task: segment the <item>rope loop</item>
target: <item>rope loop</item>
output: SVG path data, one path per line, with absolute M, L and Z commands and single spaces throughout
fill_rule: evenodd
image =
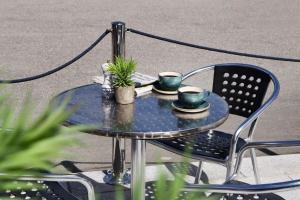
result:
M 176 40 L 168 38 L 166 38 L 152 34 L 144 32 L 130 28 L 128 28 L 127 31 L 140 35 L 158 40 L 176 44 L 204 50 L 227 54 L 235 55 L 239 56 L 256 58 L 263 59 L 274 60 L 278 61 L 293 62 L 300 62 L 300 59 L 288 58 L 280 57 L 270 56 L 255 54 L 245 53 L 227 50 L 199 45 L 189 43 Z
M 94 42 L 87 48 L 82 52 L 75 57 L 63 64 L 49 71 L 45 72 L 41 74 L 36 75 L 29 77 L 17 79 L 9 80 L 0 80 L 0 83 L 11 83 L 9 84 L 25 82 L 34 80 L 42 78 L 48 76 L 61 70 L 69 66 L 84 56 L 89 52 L 98 44 L 104 39 L 106 35 L 110 33 L 111 31 L 107 29 L 104 33 L 101 34 L 95 42 Z

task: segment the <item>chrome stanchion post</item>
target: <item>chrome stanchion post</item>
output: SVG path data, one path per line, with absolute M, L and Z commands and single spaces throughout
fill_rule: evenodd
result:
M 112 184 L 126 184 L 130 183 L 130 176 L 129 174 L 125 172 L 125 139 L 119 138 L 120 137 L 116 137 L 112 139 L 113 146 L 112 155 L 113 171 L 112 176 L 108 177 L 105 178 L 105 182 Z M 126 23 L 118 21 L 116 22 L 112 22 L 111 34 L 112 36 L 112 62 L 115 63 L 116 59 L 117 56 L 125 57 L 125 35 L 126 31 L 125 24 Z
M 124 152 L 124 148 L 125 148 L 122 144 L 123 140 L 120 138 L 117 137 L 113 139 L 114 146 L 113 153 L 113 161 L 112 159 L 113 166 L 113 178 L 112 183 L 124 183 L 123 178 L 125 165 L 124 167 L 124 158 L 125 160 Z
M 119 56 L 125 57 L 125 35 L 126 31 L 125 24 L 124 22 L 112 22 L 112 33 L 111 31 L 112 39 L 112 61 L 115 62 L 116 57 Z

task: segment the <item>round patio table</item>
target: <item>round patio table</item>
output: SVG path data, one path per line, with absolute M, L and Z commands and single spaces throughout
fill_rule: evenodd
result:
M 144 199 L 145 191 L 145 144 L 146 140 L 150 140 L 166 138 L 184 137 L 195 134 L 200 134 L 205 131 L 215 128 L 223 123 L 227 119 L 229 111 L 228 105 L 225 100 L 216 94 L 212 93 L 207 100 L 210 104 L 209 109 L 203 113 L 187 114 L 175 111 L 172 107 L 172 101 L 177 99 L 177 95 L 164 95 L 153 93 L 136 98 L 133 104 L 124 105 L 118 104 L 113 100 L 107 100 L 102 97 L 102 90 L 100 84 L 91 84 L 71 89 L 60 94 L 53 99 L 59 104 L 68 99 L 67 108 L 76 108 L 74 113 L 66 120 L 64 125 L 92 125 L 96 128 L 86 133 L 118 138 L 127 138 L 131 139 L 131 191 L 132 199 Z M 118 171 L 120 166 L 113 162 L 114 171 Z

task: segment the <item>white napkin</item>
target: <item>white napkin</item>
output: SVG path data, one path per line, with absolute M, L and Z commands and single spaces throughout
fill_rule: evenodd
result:
M 94 83 L 96 83 L 103 84 L 104 80 L 104 76 L 94 76 L 92 79 Z
M 148 86 L 141 87 L 139 88 L 135 88 L 135 93 L 136 91 L 137 96 L 141 96 L 151 93 L 153 86 L 152 85 L 148 85 Z

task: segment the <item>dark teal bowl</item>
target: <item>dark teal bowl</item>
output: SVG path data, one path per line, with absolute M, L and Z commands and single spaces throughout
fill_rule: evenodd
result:
M 171 91 L 176 91 L 180 87 L 182 80 L 182 74 L 177 72 L 162 72 L 158 74 L 159 78 L 159 83 L 160 87 L 162 90 Z
M 190 86 L 184 86 L 186 87 L 181 87 L 178 91 L 178 100 L 183 107 L 189 109 L 193 109 L 197 108 L 206 100 L 210 93 L 208 92 L 210 91 L 202 90 L 201 88 Z

